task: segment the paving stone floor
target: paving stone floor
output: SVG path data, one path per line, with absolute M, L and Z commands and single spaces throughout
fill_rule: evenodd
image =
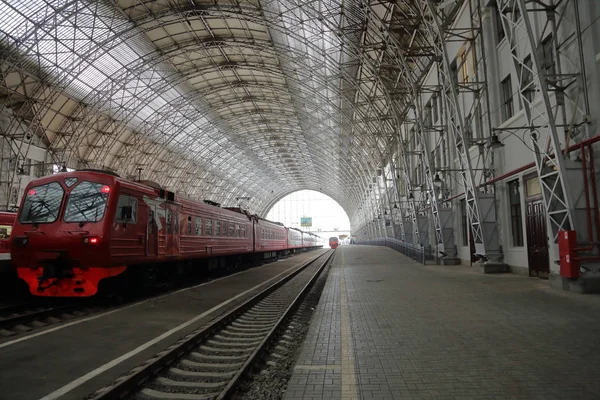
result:
M 391 249 L 367 246 L 343 246 L 338 249 L 326 286 L 284 397 L 285 400 L 308 399 L 542 399 L 600 399 L 600 296 L 568 293 L 549 288 L 547 281 L 510 274 L 484 275 L 471 268 L 460 266 L 421 266 Z

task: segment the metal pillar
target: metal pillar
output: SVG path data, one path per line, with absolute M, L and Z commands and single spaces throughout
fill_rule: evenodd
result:
M 495 209 L 495 197 L 493 193 L 483 193 L 479 190 L 470 150 L 472 139 L 466 135 L 468 127 L 463 108 L 463 101 L 459 97 L 459 91 L 471 93 L 473 97 L 473 102 L 471 107 L 474 111 L 481 110 L 482 92 L 485 88 L 485 82 L 464 82 L 459 85 L 457 81 L 457 70 L 452 67 L 454 57 L 449 53 L 448 44 L 457 39 L 467 43 L 465 36 L 479 34 L 479 26 L 473 26 L 473 17 L 470 22 L 471 26 L 463 29 L 450 27 L 446 22 L 448 13 L 431 0 L 421 2 L 421 12 L 424 19 L 430 23 L 423 24 L 428 31 L 432 46 L 438 58 L 437 69 L 446 107 L 446 119 L 449 132 L 452 136 L 462 171 L 462 178 L 464 186 L 468 218 L 475 242 L 476 253 L 481 255 L 481 261 L 485 261 L 484 272 L 504 271 L 507 267 L 502 264 L 502 253 L 499 240 L 498 226 Z M 478 0 L 475 7 L 479 7 Z M 473 38 L 467 42 L 474 42 Z
M 583 188 L 580 163 L 570 159 L 562 153 L 565 143 L 589 137 L 589 106 L 579 23 L 579 2 L 567 0 L 559 3 L 552 1 L 537 1 L 533 4 L 520 0 L 503 0 L 498 2 L 498 9 L 508 44 L 517 81 L 518 95 L 527 119 L 527 125 L 512 129 L 525 130 L 529 135 L 546 210 L 550 237 L 549 243 L 551 262 L 558 259 L 557 238 L 558 230 L 577 230 L 578 242 L 587 244 L 591 241 L 586 232 L 586 220 L 585 205 L 582 199 Z M 522 21 L 514 18 L 517 10 L 523 16 Z M 573 41 L 565 41 L 565 37 L 575 37 Z M 528 12 L 528 6 L 538 12 Z M 547 41 L 553 44 L 547 48 Z M 551 53 L 543 54 L 551 48 Z M 540 18 L 543 24 L 538 26 Z

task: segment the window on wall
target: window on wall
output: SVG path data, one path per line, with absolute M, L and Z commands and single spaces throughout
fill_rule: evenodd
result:
M 465 117 L 464 137 L 467 143 L 465 144 L 469 147 L 473 139 L 472 118 L 470 114 L 466 116 Z
M 205 235 L 210 236 L 212 236 L 212 220 L 210 219 L 206 219 L 206 222 Z
M 190 235 L 191 235 L 192 231 L 192 216 L 188 216 L 187 219 L 187 234 Z
M 544 68 L 547 75 L 553 75 L 557 72 L 555 72 L 554 47 L 553 49 L 554 44 L 552 35 L 550 35 L 544 39 L 542 43 L 542 53 L 541 58 L 542 68 Z
M 468 223 L 466 203 L 466 202 L 463 198 L 460 202 L 462 221 L 461 220 L 462 241 L 462 245 L 465 246 L 469 246 Z
M 497 42 L 500 43 L 505 37 L 506 36 L 502 21 L 501 13 L 496 3 L 493 6 L 496 24 L 496 28 Z
M 425 107 L 424 112 L 425 117 L 424 118 L 424 125 L 425 127 L 429 127 L 432 125 L 432 121 L 431 104 L 432 103 L 428 102 Z
M 460 61 L 461 81 L 464 83 L 469 82 L 469 75 L 470 71 L 469 64 L 469 51 L 466 50 L 461 53 L 460 57 Z
M 454 88 L 458 90 L 458 71 L 457 62 L 458 61 L 454 60 L 451 65 L 450 68 L 450 75 L 451 81 L 454 87 Z
M 514 115 L 513 100 L 512 87 L 511 78 L 509 74 L 501 83 L 501 88 L 503 108 L 502 106 L 503 115 L 502 115 L 504 122 L 510 118 Z
M 511 222 L 511 227 L 512 245 L 515 247 L 521 247 L 524 245 L 522 221 L 522 211 L 519 180 L 514 180 L 509 182 L 508 181 L 509 193 L 509 198 Z
M 531 55 L 528 55 L 524 60 L 523 66 L 521 68 L 522 95 L 526 98 L 529 103 L 533 101 L 535 93 L 535 85 L 533 85 L 533 71 L 532 73 L 533 64 Z
M 215 220 L 214 224 L 215 236 L 220 236 L 221 234 L 221 229 L 220 231 L 221 223 L 221 222 L 217 220 Z

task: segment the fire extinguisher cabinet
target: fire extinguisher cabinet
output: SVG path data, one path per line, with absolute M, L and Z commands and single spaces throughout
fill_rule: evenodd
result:
M 558 231 L 558 243 L 560 262 L 560 276 L 568 278 L 578 278 L 580 275 L 580 263 L 576 258 L 578 257 L 576 249 L 577 245 L 577 240 L 576 231 Z

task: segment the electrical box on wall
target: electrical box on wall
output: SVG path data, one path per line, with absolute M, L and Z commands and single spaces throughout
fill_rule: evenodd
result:
M 576 231 L 558 231 L 558 242 L 560 261 L 560 275 L 563 277 L 572 278 L 576 278 L 580 276 L 580 266 L 579 262 L 576 258 L 578 257 L 576 249 L 577 245 L 576 235 Z

